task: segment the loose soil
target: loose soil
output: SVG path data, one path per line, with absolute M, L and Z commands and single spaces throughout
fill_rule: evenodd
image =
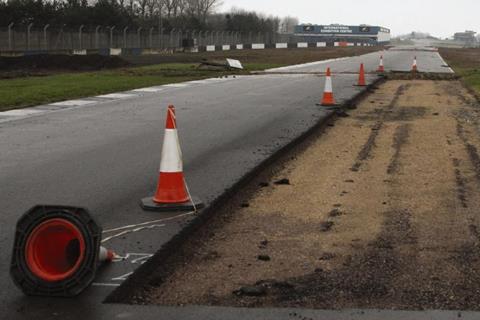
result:
M 311 48 L 289 49 L 242 50 L 223 51 L 196 53 L 182 53 L 153 55 L 131 56 L 125 57 L 126 60 L 134 64 L 182 63 L 198 63 L 205 59 L 210 60 L 219 60 L 227 58 L 237 59 L 244 63 L 254 63 L 271 64 L 288 65 L 305 63 L 334 58 L 349 56 L 356 56 L 378 51 L 383 49 L 383 47 L 328 47 L 324 48 Z
M 136 302 L 169 305 L 199 304 L 204 305 L 263 307 L 426 309 L 480 310 L 480 216 L 477 209 L 480 204 L 480 105 L 458 81 L 391 80 L 382 85 L 346 117 L 339 118 L 311 139 L 303 150 L 297 150 L 290 159 L 267 175 L 258 178 L 252 194 L 239 197 L 221 211 L 201 230 L 180 247 L 169 268 L 159 268 L 142 297 Z
M 79 55 L 54 55 L 43 54 L 41 55 L 33 55 L 17 57 L 0 57 L 0 79 L 14 78 L 34 75 L 38 76 L 75 71 L 90 71 L 119 68 L 129 66 L 130 63 L 116 56 L 88 55 L 83 56 Z

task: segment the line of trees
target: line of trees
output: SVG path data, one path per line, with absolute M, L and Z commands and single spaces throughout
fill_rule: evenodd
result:
M 67 0 L 0 0 L 0 28 L 12 23 L 16 25 L 27 25 L 31 23 L 38 27 L 48 24 L 52 27 L 64 26 L 74 28 L 82 25 L 89 26 L 101 25 L 106 26 L 155 27 L 162 27 L 166 31 L 176 28 L 194 30 L 224 30 L 246 32 L 281 32 L 288 33 L 293 31 L 293 26 L 298 23 L 298 19 L 290 17 L 281 18 L 233 8 L 228 13 L 218 13 L 217 10 L 221 4 L 221 0 Z

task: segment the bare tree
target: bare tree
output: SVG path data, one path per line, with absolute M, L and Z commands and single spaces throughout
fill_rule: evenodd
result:
M 188 14 L 197 18 L 204 22 L 205 22 L 208 15 L 212 13 L 215 9 L 217 7 L 223 3 L 219 0 L 185 0 L 187 6 L 186 7 L 186 11 Z
M 289 34 L 294 33 L 294 30 L 295 26 L 299 24 L 299 22 L 298 18 L 289 16 L 287 16 L 282 19 L 280 23 L 280 32 L 283 33 Z
M 163 5 L 164 7 L 168 18 L 170 18 L 173 16 L 171 15 L 176 16 L 177 9 L 179 0 L 163 0 Z

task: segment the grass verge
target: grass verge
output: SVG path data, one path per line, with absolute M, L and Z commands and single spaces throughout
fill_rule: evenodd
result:
M 45 74 L 28 73 L 29 69 L 25 70 L 29 76 L 9 79 L 0 79 L 0 111 L 27 107 L 70 99 L 73 99 L 135 89 L 144 87 L 223 76 L 229 74 L 247 74 L 251 71 L 260 70 L 339 57 L 359 55 L 379 49 L 358 47 L 356 48 L 298 49 L 272 50 L 247 50 L 240 52 L 221 52 L 209 54 L 183 54 L 148 56 L 136 56 L 137 61 L 128 61 L 138 66 L 98 71 L 83 72 L 39 70 Z M 208 70 L 196 68 L 200 59 L 221 60 L 228 56 L 239 59 L 244 63 L 245 70 L 241 71 Z
M 469 49 L 441 48 L 439 50 L 441 55 L 454 70 L 459 76 L 461 76 L 467 85 L 472 88 L 480 95 L 480 49 L 476 48 Z
M 248 70 L 270 68 L 278 65 L 252 64 L 246 66 L 246 71 L 221 71 L 201 70 L 196 68 L 197 64 L 183 63 L 165 64 L 104 71 L 90 72 L 56 74 L 38 77 L 27 77 L 12 79 L 0 79 L 0 111 L 31 106 L 65 100 L 134 89 L 144 87 L 222 76 L 228 74 L 246 74 Z

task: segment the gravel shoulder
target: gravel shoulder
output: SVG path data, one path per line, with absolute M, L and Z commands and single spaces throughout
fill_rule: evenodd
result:
M 207 305 L 265 307 L 298 307 L 336 309 L 347 308 L 480 310 L 480 236 L 478 215 L 480 174 L 480 111 L 478 103 L 458 81 L 391 80 L 382 85 L 346 117 L 342 117 L 312 138 L 306 147 L 291 154 L 290 159 L 266 176 L 259 176 L 252 191 L 236 199 L 181 248 L 170 275 L 159 275 L 147 290 L 142 302 L 165 305 Z

